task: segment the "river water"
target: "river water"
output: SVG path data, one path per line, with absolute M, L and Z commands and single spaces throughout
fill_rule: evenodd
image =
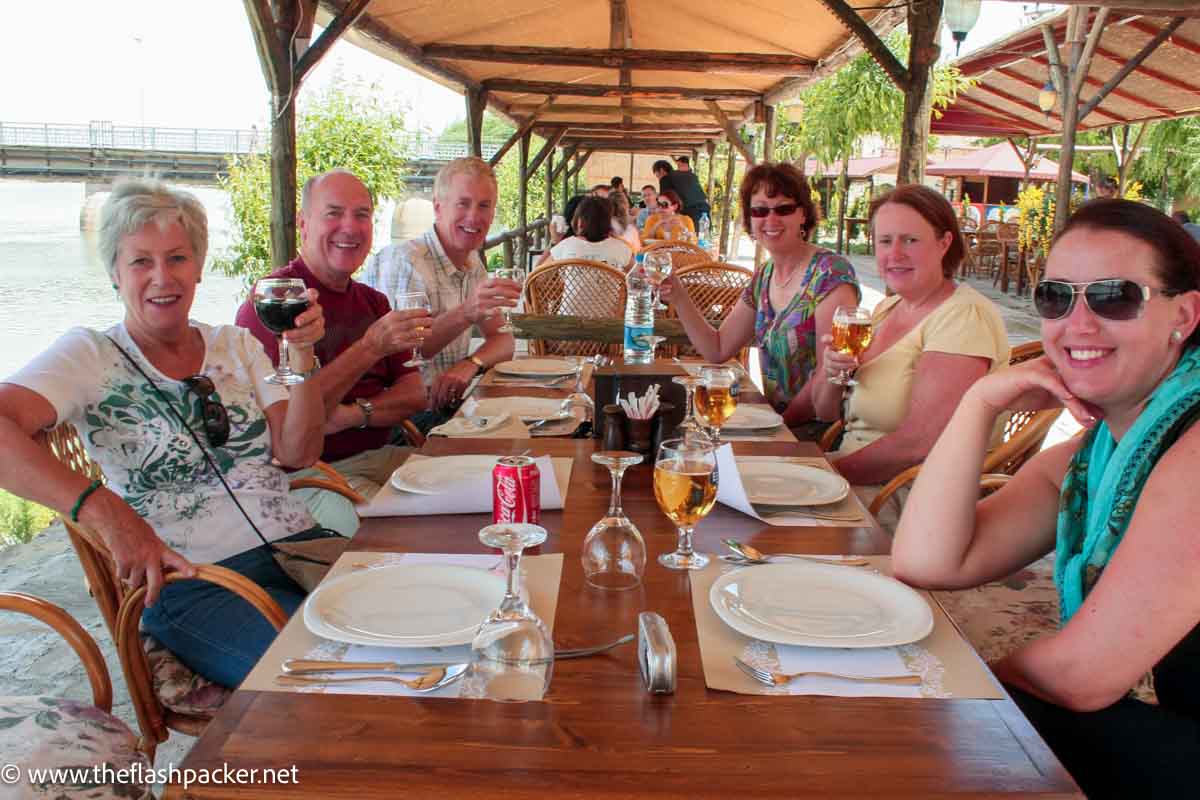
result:
M 0 181 L 0 379 L 14 372 L 73 326 L 81 325 L 102 330 L 123 319 L 123 307 L 95 253 L 95 235 L 81 233 L 78 218 L 84 203 L 83 184 Z M 211 324 L 231 323 L 243 293 L 241 279 L 224 277 L 207 265 L 192 308 L 192 318 Z M 182 187 L 198 196 L 208 212 L 210 257 L 227 246 L 230 232 L 228 197 L 218 189 L 206 187 Z M 385 204 L 377 215 L 375 250 L 388 242 L 392 204 Z

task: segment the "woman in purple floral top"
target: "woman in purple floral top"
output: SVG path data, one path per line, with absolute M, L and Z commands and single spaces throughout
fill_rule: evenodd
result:
M 824 380 L 809 380 L 814 373 L 821 374 L 823 351 L 816 346 L 821 336 L 830 333 L 834 311 L 839 305 L 856 306 L 861 295 L 853 267 L 846 259 L 808 242 L 819 218 L 805 176 L 787 163 L 762 163 L 747 172 L 740 187 L 741 214 L 748 233 L 767 250 L 771 259 L 758 271 L 737 306 L 716 330 L 705 320 L 702 312 L 672 278 L 663 284 L 662 297 L 673 305 L 694 347 L 709 361 L 724 362 L 750 343 L 760 348 L 765 395 L 790 427 L 816 418 L 815 395 L 841 390 Z

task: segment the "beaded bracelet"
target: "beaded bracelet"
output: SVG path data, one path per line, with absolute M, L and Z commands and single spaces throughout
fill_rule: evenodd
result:
M 81 493 L 72 508 L 70 514 L 72 522 L 79 522 L 79 514 L 83 505 L 90 496 L 94 492 L 102 485 L 102 481 L 98 480 L 93 480 Z

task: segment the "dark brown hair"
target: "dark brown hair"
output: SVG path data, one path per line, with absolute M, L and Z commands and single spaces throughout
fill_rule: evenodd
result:
M 963 238 L 954 209 L 946 198 L 933 189 L 919 184 L 906 184 L 878 196 L 870 204 L 868 219 L 873 226 L 874 217 L 881 207 L 889 203 L 904 205 L 918 213 L 934 230 L 939 239 L 947 232 L 952 232 L 952 240 L 942 259 L 942 271 L 945 278 L 952 278 L 963 260 L 966 250 Z
M 576 209 L 572 222 L 572 228 L 576 235 L 582 236 L 590 242 L 601 242 L 610 234 L 613 212 L 611 203 L 607 198 L 588 196 L 581 201 Z
M 679 195 L 673 190 L 668 190 L 658 193 L 658 200 L 667 199 L 672 205 L 676 206 L 676 211 L 677 213 L 682 211 L 683 204 Z
M 1130 200 L 1110 198 L 1093 200 L 1082 205 L 1068 220 L 1065 226 L 1053 239 L 1052 248 L 1070 231 L 1082 228 L 1123 233 L 1149 245 L 1156 254 L 1155 273 L 1163 283 L 1163 288 L 1172 295 L 1200 289 L 1200 245 L 1181 225 L 1151 206 Z M 1188 338 L 1188 345 L 1200 345 L 1200 326 Z
M 765 190 L 768 197 L 784 196 L 796 202 L 804 212 L 803 232 L 806 240 L 811 240 L 813 231 L 819 222 L 819 213 L 813 200 L 807 179 L 797 168 L 787 162 L 764 162 L 755 166 L 746 173 L 741 183 L 739 191 L 743 225 L 747 234 L 751 234 L 751 219 L 749 211 L 753 194 L 761 189 Z

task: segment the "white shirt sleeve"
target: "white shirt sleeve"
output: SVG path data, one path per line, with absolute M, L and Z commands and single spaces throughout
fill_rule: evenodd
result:
M 107 371 L 100 348 L 100 333 L 81 327 L 76 327 L 67 332 L 20 370 L 6 378 L 4 382 L 22 386 L 44 397 L 56 411 L 56 425 L 73 418 L 89 403 L 97 397 L 100 389 L 99 380 Z M 85 380 L 89 376 L 97 380 L 93 381 Z

